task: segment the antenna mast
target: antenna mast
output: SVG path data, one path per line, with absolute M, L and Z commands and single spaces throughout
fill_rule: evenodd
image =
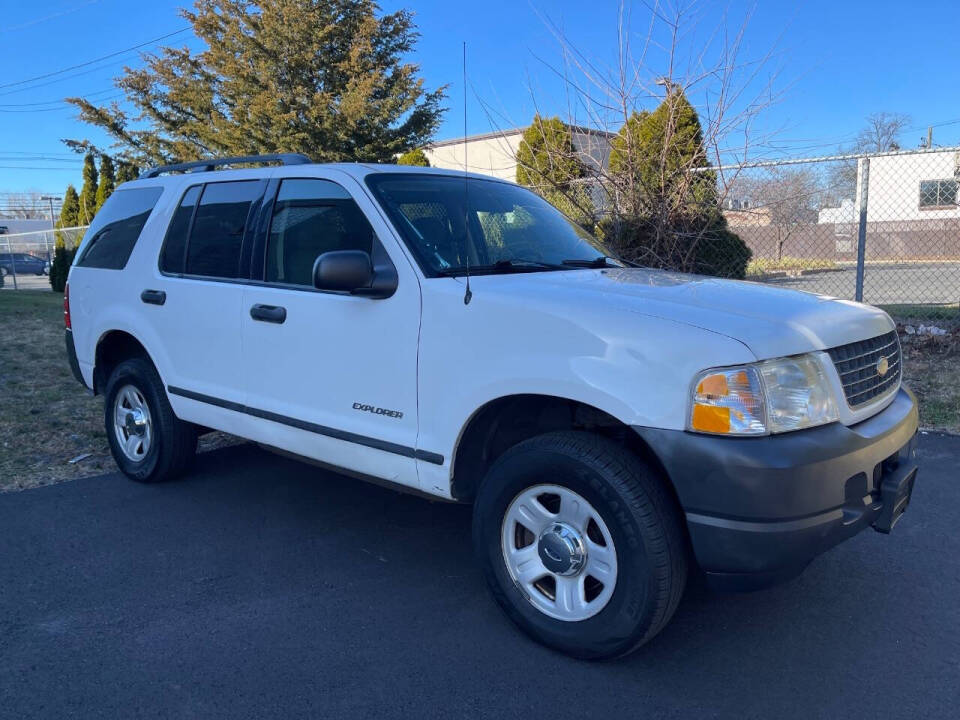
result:
M 464 221 L 466 264 L 466 287 L 463 301 L 465 305 L 469 304 L 472 298 L 472 292 L 470 288 L 470 249 L 469 226 L 469 209 L 468 200 L 469 196 L 467 154 L 467 83 L 466 60 L 466 41 L 463 41 L 462 74 L 463 74 L 464 102 L 463 109 L 464 131 Z

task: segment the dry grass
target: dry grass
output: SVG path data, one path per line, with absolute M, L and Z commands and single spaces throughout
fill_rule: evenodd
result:
M 905 334 L 902 326 L 899 327 L 904 357 L 904 382 L 918 395 L 921 426 L 960 433 L 960 334 L 956 330 L 944 336 L 922 336 Z
M 92 398 L 74 379 L 68 366 L 63 335 L 62 296 L 44 291 L 5 291 L 0 292 L 0 490 L 20 489 L 113 470 L 102 419 L 103 407 L 102 398 Z M 70 464 L 72 458 L 89 453 L 90 458 Z
M 748 280 L 751 276 L 763 275 L 773 272 L 783 272 L 796 275 L 805 270 L 824 270 L 837 268 L 837 263 L 830 259 L 801 258 L 789 256 L 784 256 L 779 260 L 768 258 L 755 258 L 750 260 L 746 270 Z
M 62 296 L 48 291 L 23 291 L 1 290 L 0 295 L 0 491 L 18 490 L 116 470 L 110 454 L 103 423 L 103 398 L 93 397 L 78 384 L 69 369 L 63 337 Z M 218 433 L 201 438 L 201 450 L 219 446 L 230 440 Z M 69 461 L 83 455 L 90 456 L 73 463 Z

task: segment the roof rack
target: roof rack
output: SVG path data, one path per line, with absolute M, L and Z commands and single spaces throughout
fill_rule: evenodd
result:
M 160 166 L 146 170 L 140 175 L 140 179 L 154 178 L 164 173 L 180 171 L 200 172 L 211 171 L 218 166 L 246 163 L 259 163 L 278 162 L 282 165 L 293 165 L 308 164 L 312 162 L 307 156 L 297 153 L 275 153 L 269 154 L 215 158 Z

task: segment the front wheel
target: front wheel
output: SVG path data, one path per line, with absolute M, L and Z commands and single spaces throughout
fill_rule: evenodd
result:
M 678 605 L 687 577 L 687 550 L 678 506 L 656 471 L 625 448 L 605 438 L 582 432 L 555 432 L 532 438 L 509 450 L 495 462 L 480 488 L 474 508 L 474 545 L 492 594 L 509 617 L 527 634 L 544 644 L 579 658 L 600 659 L 624 655 L 648 641 L 666 625 Z
M 149 483 L 173 479 L 183 472 L 195 454 L 197 438 L 196 428 L 191 424 L 180 420 L 174 414 L 157 371 L 146 358 L 133 358 L 118 364 L 109 377 L 105 393 L 105 427 L 114 460 L 121 471 L 135 481 Z

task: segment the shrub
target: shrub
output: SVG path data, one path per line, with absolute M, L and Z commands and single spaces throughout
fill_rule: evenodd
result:
M 626 260 L 648 267 L 694 273 L 726 278 L 743 279 L 752 253 L 743 240 L 720 222 L 703 229 L 693 222 L 685 227 L 674 226 L 668 233 L 658 232 L 656 224 L 644 219 L 628 219 L 607 217 L 598 224 L 597 233 L 616 254 Z
M 49 273 L 49 281 L 53 291 L 63 293 L 67 281 L 70 267 L 76 253 L 76 248 L 69 249 L 58 243 L 55 248 L 54 254 Z
M 402 154 L 397 160 L 397 164 L 409 166 L 430 167 L 429 161 L 423 150 L 421 148 L 417 148 Z
M 78 237 L 73 234 L 56 230 L 55 235 L 55 251 L 49 274 L 49 281 L 53 290 L 57 292 L 63 292 L 71 265 L 75 254 L 78 241 Z M 60 217 L 56 227 L 61 228 L 76 227 L 79 223 L 79 197 L 73 185 L 68 185 L 64 195 L 64 201 L 61 207 Z
M 723 277 L 743 278 L 752 253 L 740 237 L 730 231 L 720 209 L 715 172 L 709 169 L 701 125 L 696 111 L 680 89 L 673 89 L 653 112 L 634 112 L 611 142 L 610 170 L 617 197 L 613 215 L 600 230 L 624 258 L 649 266 Z
M 517 183 L 529 187 L 569 217 L 584 225 L 589 226 L 595 213 L 588 185 L 580 182 L 588 177 L 587 170 L 574 143 L 571 127 L 557 117 L 545 118 L 536 113 L 530 126 L 524 131 L 516 156 L 517 165 L 516 176 Z

